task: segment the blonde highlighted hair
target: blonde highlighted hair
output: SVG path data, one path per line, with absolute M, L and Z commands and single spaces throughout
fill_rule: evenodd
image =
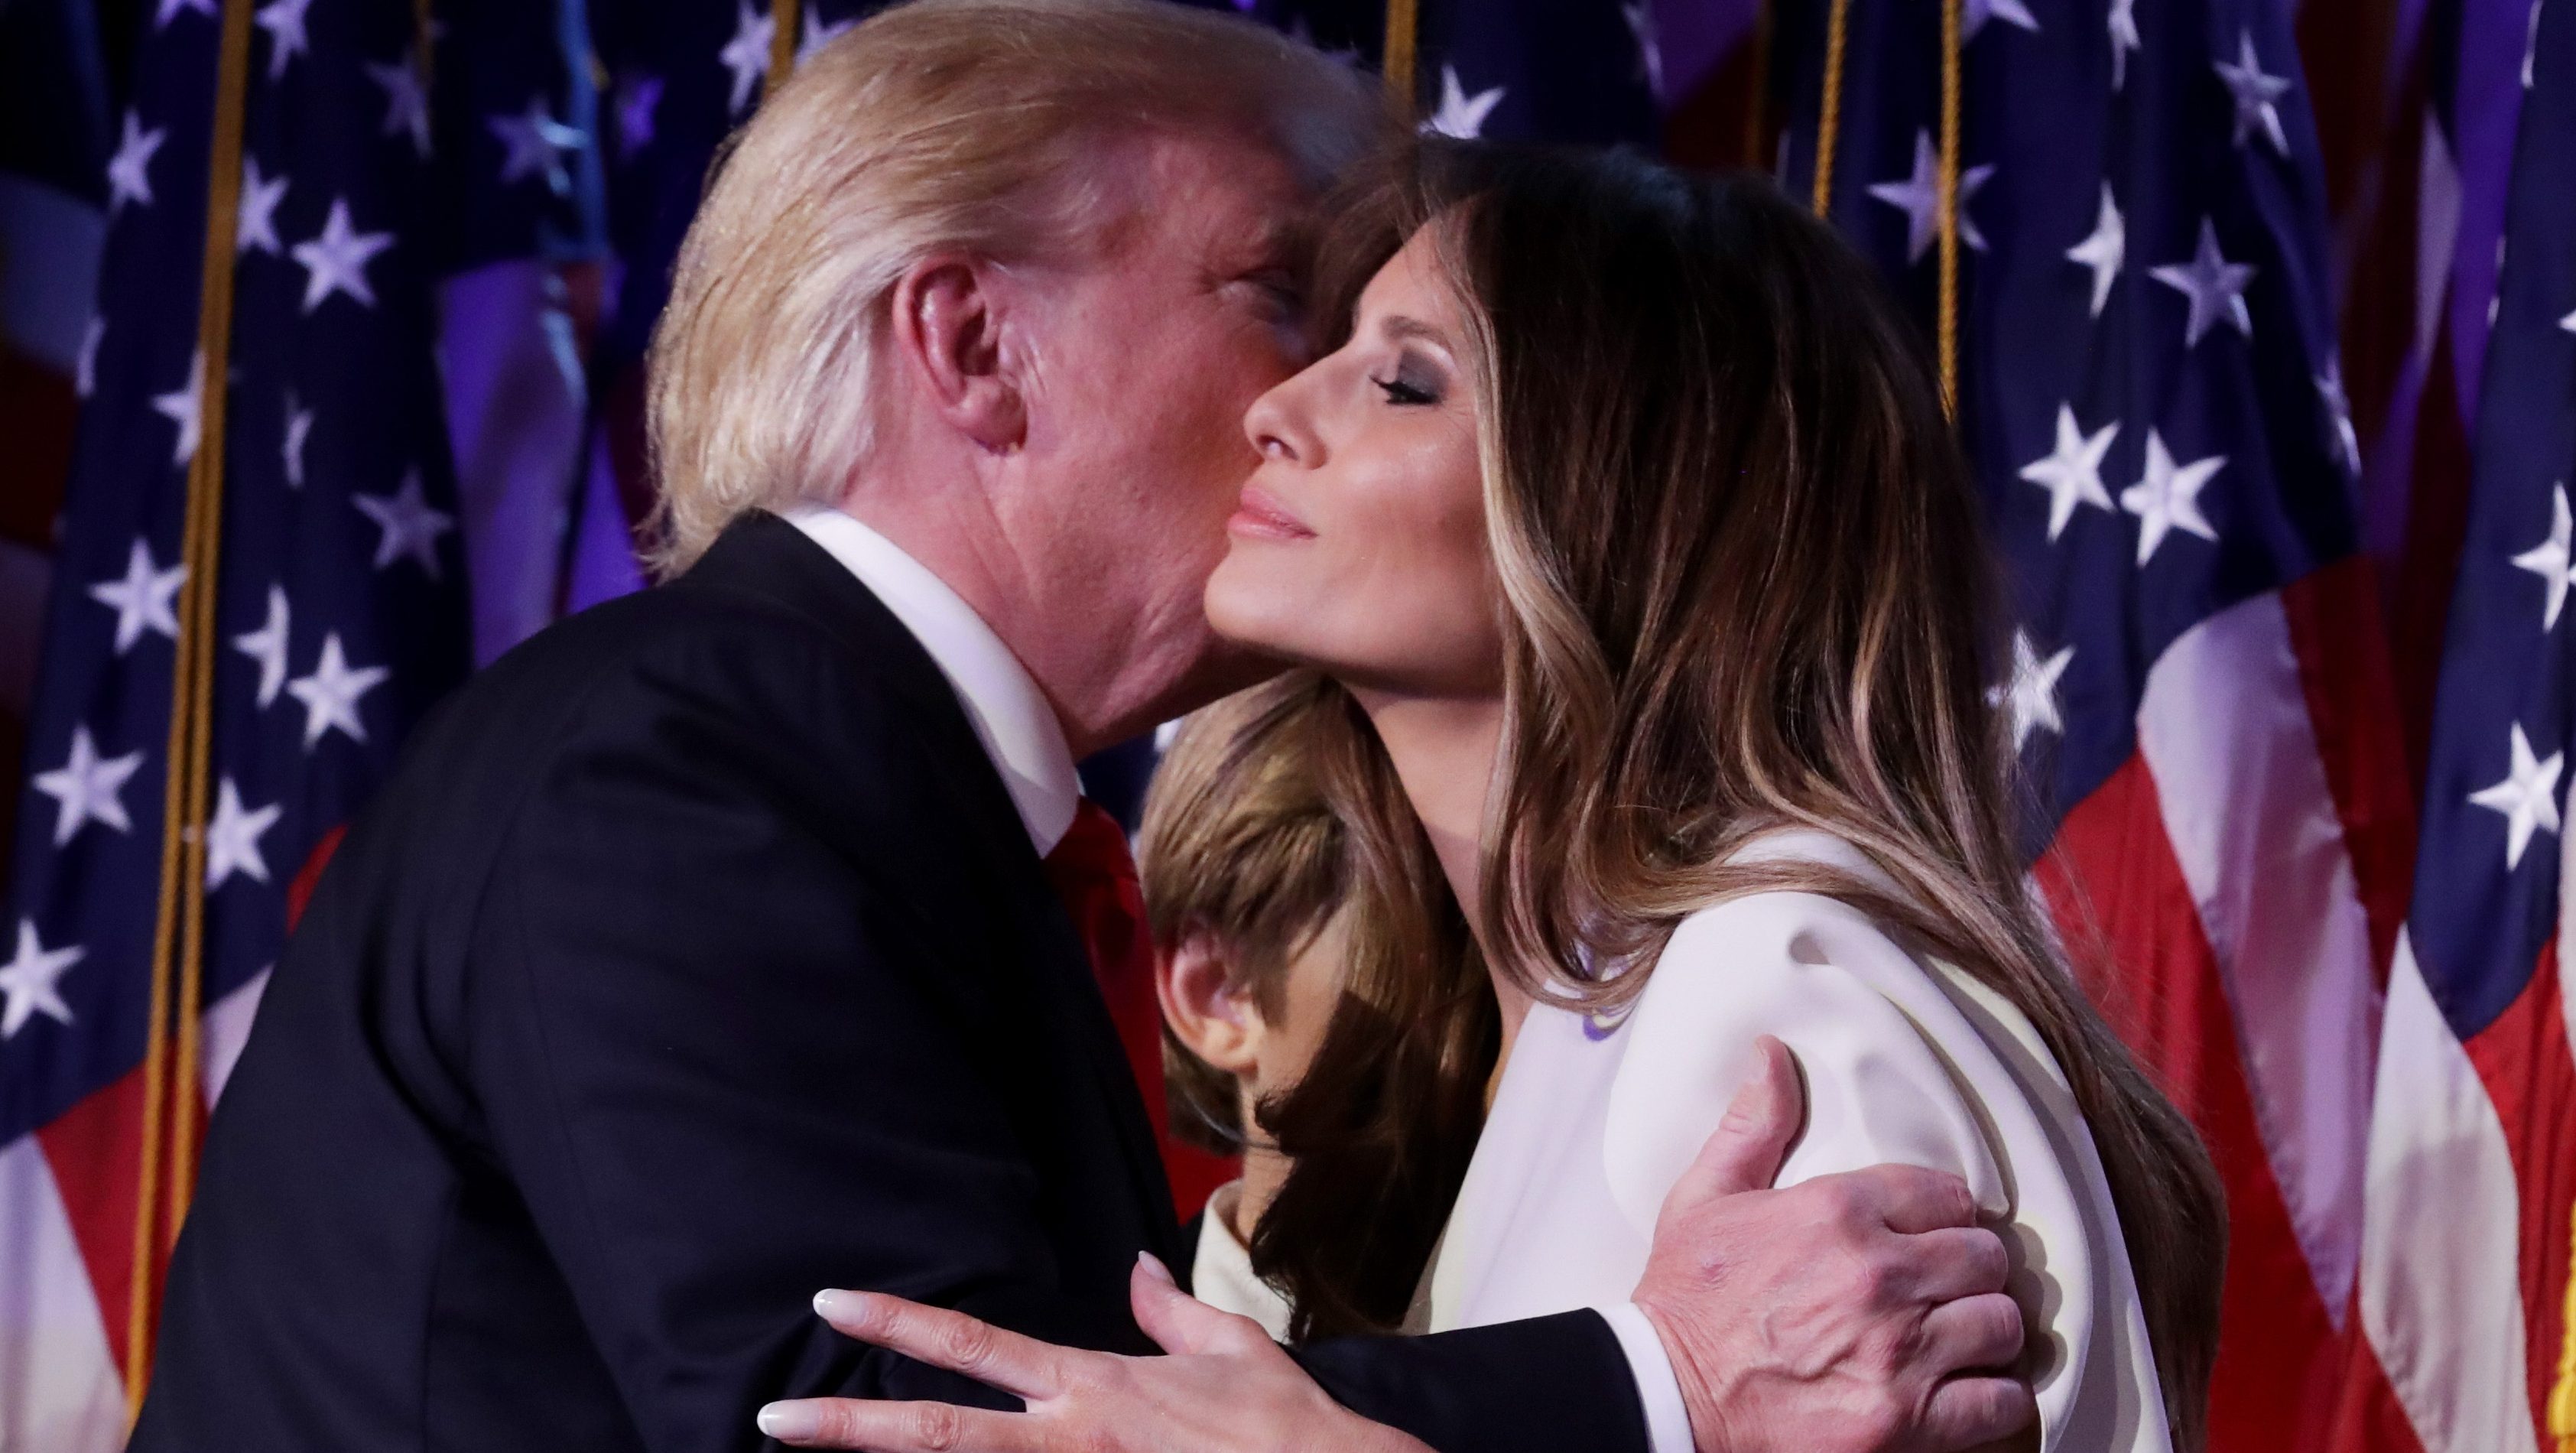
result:
M 1244 140 L 1277 151 L 1317 191 L 1383 131 L 1385 110 L 1361 79 L 1322 55 L 1248 21 L 1155 0 L 914 0 L 872 17 L 804 63 L 731 141 L 683 246 L 650 357 L 649 433 L 660 492 L 657 564 L 665 573 L 686 567 L 732 519 L 751 510 L 836 501 L 867 455 L 878 419 L 874 359 L 890 288 L 918 260 L 951 249 L 1005 263 L 1101 256 L 1130 211 L 1082 160 L 1127 137 L 1154 133 Z

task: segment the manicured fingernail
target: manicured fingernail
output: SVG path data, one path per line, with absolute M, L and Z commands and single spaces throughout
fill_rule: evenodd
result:
M 1149 1277 L 1165 1285 L 1177 1288 L 1176 1280 L 1164 1263 L 1148 1251 L 1139 1251 L 1139 1263 Z
M 844 1320 L 855 1316 L 860 1307 L 855 1293 L 837 1289 L 826 1289 L 817 1293 L 813 1299 L 813 1306 L 816 1313 L 828 1321 Z
M 811 1403 L 788 1401 L 768 1404 L 757 1413 L 756 1425 L 763 1434 L 771 1438 L 786 1441 L 812 1438 L 820 1434 L 822 1421 L 819 1409 Z

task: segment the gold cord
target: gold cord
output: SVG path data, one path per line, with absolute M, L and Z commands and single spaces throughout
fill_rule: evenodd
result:
M 1959 346 L 1959 196 L 1963 52 L 1962 23 L 1963 0 L 1944 0 L 1942 27 L 1941 126 L 1938 191 L 1939 257 L 1938 349 L 1940 394 L 1945 413 L 1956 419 Z
M 1839 127 L 1842 83 L 1848 24 L 1849 0 L 1831 0 L 1827 25 L 1827 42 L 1811 207 L 1819 218 L 1829 218 Z

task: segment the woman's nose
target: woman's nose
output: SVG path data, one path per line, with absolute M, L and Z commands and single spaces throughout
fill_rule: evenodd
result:
M 1295 389 L 1301 374 L 1272 387 L 1248 408 L 1244 418 L 1245 434 L 1262 458 L 1310 464 L 1314 463 L 1311 436 L 1296 413 Z

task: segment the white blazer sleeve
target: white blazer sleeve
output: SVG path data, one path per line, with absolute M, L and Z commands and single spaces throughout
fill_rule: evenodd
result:
M 1888 1162 L 1924 1166 L 1962 1176 L 1990 1225 L 2002 1221 L 2016 1265 L 2010 1289 L 2035 1335 L 2029 1363 L 2046 1449 L 2158 1450 L 2169 1446 L 2124 1248 L 2092 1145 L 2057 1069 L 2017 1014 L 1981 986 L 1961 987 L 1908 954 L 1863 913 L 1835 899 L 1800 893 L 1760 893 L 1696 913 L 1676 931 L 1623 1031 L 1632 1037 L 1610 1091 L 1603 1161 L 1619 1211 L 1649 1238 L 1664 1197 L 1699 1150 L 1754 1064 L 1754 1039 L 1765 1032 L 1781 1038 L 1798 1057 L 1809 1098 L 1808 1125 L 1783 1166 L 1778 1185 Z

